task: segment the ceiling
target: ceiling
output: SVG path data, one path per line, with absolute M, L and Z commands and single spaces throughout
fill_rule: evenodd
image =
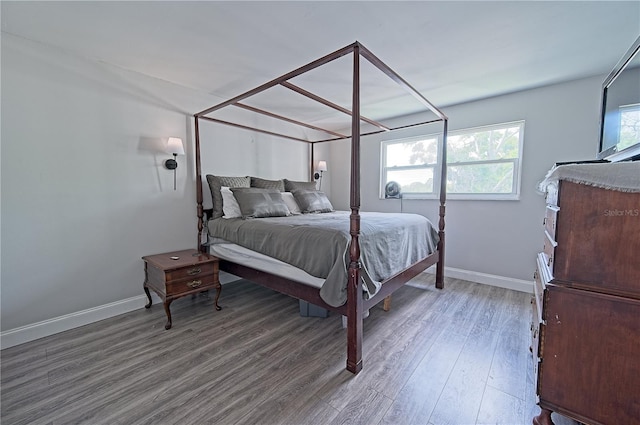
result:
M 357 40 L 386 63 L 437 106 L 445 106 L 580 78 L 608 73 L 640 33 L 640 1 L 541 1 L 439 1 L 388 2 L 376 1 L 337 2 L 329 1 L 247 2 L 181 1 L 135 2 L 19 2 L 1 1 L 2 31 L 93 60 L 204 93 L 220 100 L 232 97 Z M 323 97 L 341 96 L 336 84 L 325 84 Z M 382 90 L 379 97 L 393 97 Z M 395 114 L 410 112 L 399 107 Z

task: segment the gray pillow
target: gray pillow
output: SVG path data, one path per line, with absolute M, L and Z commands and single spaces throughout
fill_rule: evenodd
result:
M 299 206 L 302 213 L 322 213 L 334 211 L 333 207 L 324 192 L 313 190 L 293 190 L 293 194 L 296 201 Z
M 317 188 L 315 182 L 310 182 L 292 181 L 284 178 L 285 190 L 291 192 L 295 190 L 316 190 Z
M 255 177 L 251 177 L 251 187 L 269 189 L 274 189 L 284 193 L 285 189 L 285 185 L 283 180 L 268 180 L 260 178 Z
M 279 191 L 274 189 L 250 188 L 230 188 L 239 205 L 243 218 L 278 217 L 286 216 L 290 214 L 289 210 Z
M 222 176 L 206 175 L 206 177 L 211 193 L 213 204 L 213 209 L 212 218 L 218 218 L 223 216 L 223 202 L 220 190 L 222 186 L 227 187 L 243 187 L 250 188 L 250 177 L 230 177 Z

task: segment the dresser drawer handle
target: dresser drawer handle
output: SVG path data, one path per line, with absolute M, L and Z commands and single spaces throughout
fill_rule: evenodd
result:
M 202 285 L 202 280 L 195 280 L 188 283 L 187 282 L 187 286 L 191 287 L 192 288 L 196 288 Z
M 191 276 L 196 275 L 202 272 L 200 268 L 193 268 L 188 271 L 187 274 Z

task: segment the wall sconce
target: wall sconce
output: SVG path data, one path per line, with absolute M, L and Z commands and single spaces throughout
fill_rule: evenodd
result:
M 319 189 L 321 189 L 323 172 L 327 171 L 327 162 L 323 160 L 318 162 L 318 167 L 317 165 L 316 171 L 314 175 L 315 180 L 320 180 Z
M 176 169 L 178 165 L 177 160 L 177 155 L 184 155 L 185 153 L 183 143 L 181 139 L 174 137 L 170 137 L 167 142 L 166 152 L 173 154 L 174 158 L 166 160 L 164 164 L 167 169 L 173 170 L 174 174 L 174 190 L 176 190 Z

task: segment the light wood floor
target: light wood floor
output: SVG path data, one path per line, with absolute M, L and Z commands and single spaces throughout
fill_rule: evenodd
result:
M 186 297 L 172 303 L 173 329 L 164 331 L 165 315 L 160 304 L 1 351 L 1 424 L 15 424 L 421 424 L 425 425 L 506 424 L 531 424 L 531 417 L 537 413 L 529 349 L 530 295 L 449 278 L 443 291 L 432 288 L 432 275 L 422 274 L 394 294 L 391 312 L 385 312 L 377 305 L 365 321 L 364 369 L 357 377 L 346 371 L 346 335 L 339 315 L 326 318 L 299 317 L 298 301 L 243 280 L 225 285 L 220 303 L 224 310 L 216 312 L 208 296 Z M 553 414 L 557 425 L 567 425 L 575 422 Z

